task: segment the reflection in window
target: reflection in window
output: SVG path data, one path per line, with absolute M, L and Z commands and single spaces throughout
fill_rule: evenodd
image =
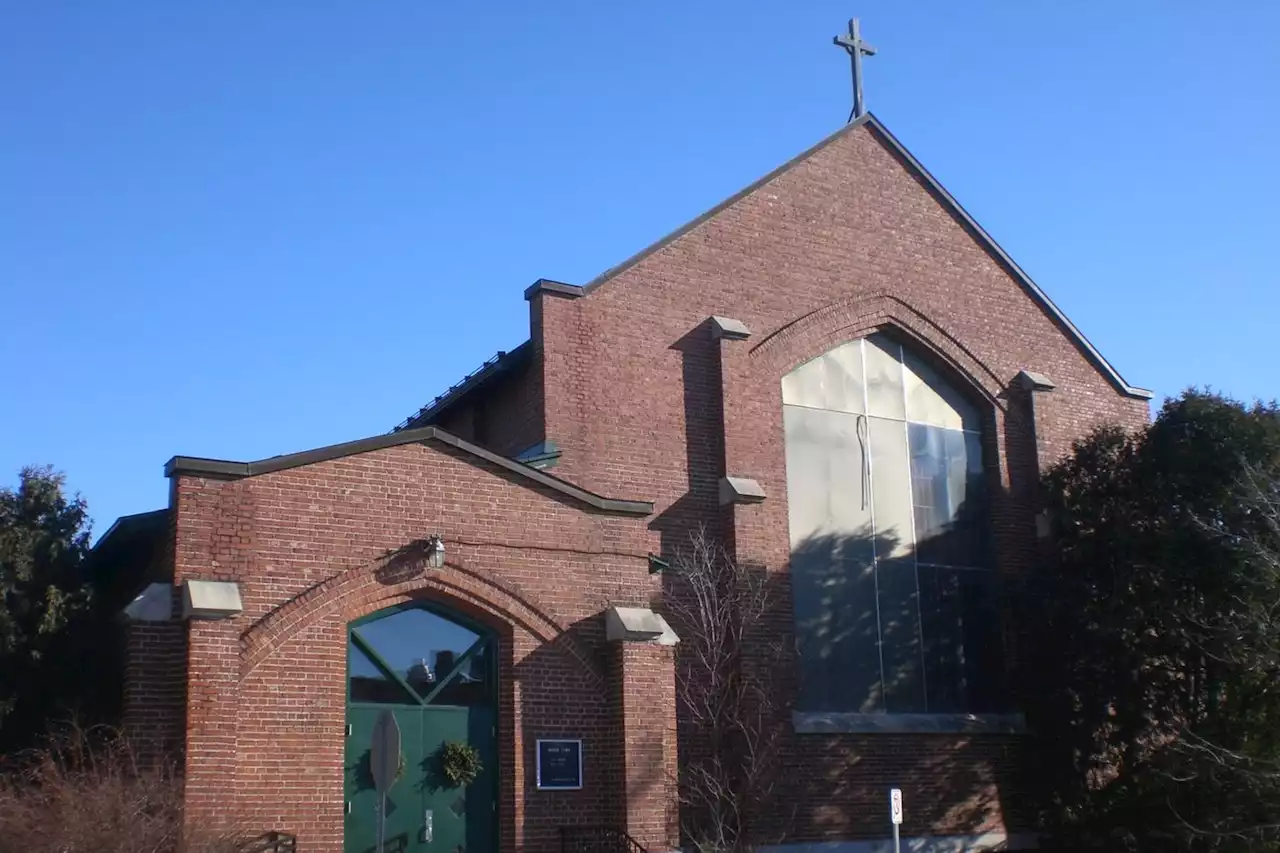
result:
M 393 610 L 350 628 L 349 651 L 350 701 L 402 704 L 467 705 L 487 703 L 493 698 L 494 674 L 494 646 L 492 640 L 429 609 L 417 606 Z
M 802 685 L 799 707 L 803 710 L 907 713 L 995 710 L 1002 694 L 997 577 L 991 569 L 979 412 L 917 356 L 881 334 L 840 346 L 798 368 L 782 379 L 792 560 L 791 571 Z
M 418 704 L 417 698 L 401 684 L 393 679 L 368 657 L 350 638 L 348 646 L 350 701 L 355 702 L 386 704 Z

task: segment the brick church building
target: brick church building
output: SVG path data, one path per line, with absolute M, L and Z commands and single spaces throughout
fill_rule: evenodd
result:
M 1040 471 L 1097 424 L 1144 425 L 1151 393 L 1129 385 L 1043 292 L 876 118 L 866 113 L 703 215 L 585 284 L 538 279 L 527 291 L 529 334 L 388 433 L 250 462 L 172 457 L 168 509 L 119 520 L 105 540 L 130 539 L 152 582 L 130 606 L 125 723 L 142 740 L 180 759 L 191 826 L 288 831 L 307 853 L 375 850 L 390 716 L 400 734 L 384 821 L 388 850 L 553 853 L 567 827 L 623 829 L 649 852 L 679 847 L 681 764 L 676 676 L 681 631 L 663 605 L 673 553 L 703 527 L 741 564 L 760 568 L 779 591 L 785 616 L 771 628 L 789 658 L 775 698 L 787 717 L 780 750 L 782 797 L 773 814 L 755 816 L 776 851 L 883 852 L 889 834 L 888 788 L 904 790 L 904 836 L 916 851 L 977 850 L 1031 843 L 1020 772 L 1025 724 L 1018 711 L 1010 609 L 1000 581 L 1034 569 L 1039 551 L 1037 492 Z M 481 769 L 461 785 L 442 775 L 444 746 L 465 744 Z

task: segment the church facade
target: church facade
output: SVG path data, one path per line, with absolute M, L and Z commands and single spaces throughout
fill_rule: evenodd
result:
M 574 830 L 620 829 L 652 852 L 681 844 L 680 706 L 676 691 L 680 625 L 663 617 L 673 578 L 661 569 L 697 530 L 713 536 L 737 563 L 764 572 L 783 602 L 768 630 L 788 656 L 774 699 L 785 715 L 778 808 L 752 819 L 776 849 L 880 850 L 889 833 L 888 789 L 904 791 L 904 833 L 921 850 L 975 850 L 1028 843 L 1016 670 L 1016 622 L 1005 584 L 1037 566 L 1039 473 L 1095 425 L 1144 425 L 1150 393 L 1130 385 L 877 119 L 867 113 L 668 237 L 584 285 L 540 280 L 526 290 L 531 334 L 386 434 L 255 462 L 173 457 L 168 509 L 149 515 L 153 583 L 131 604 L 125 725 L 162 754 L 180 756 L 191 826 L 288 831 L 306 851 L 373 851 L 380 831 L 396 851 L 555 851 Z M 458 784 L 457 754 L 474 763 Z

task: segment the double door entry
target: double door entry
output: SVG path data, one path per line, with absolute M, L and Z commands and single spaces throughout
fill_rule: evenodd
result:
M 345 754 L 345 853 L 492 853 L 497 850 L 496 768 L 497 644 L 493 634 L 455 614 L 431 606 L 415 604 L 382 611 L 349 625 L 347 730 Z

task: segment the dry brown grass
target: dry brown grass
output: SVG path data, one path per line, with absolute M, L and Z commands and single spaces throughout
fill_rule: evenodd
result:
M 126 739 L 112 732 L 75 730 L 57 738 L 48 747 L 9 758 L 0 772 L 0 853 L 228 853 L 236 847 L 231 837 L 182 840 L 182 785 L 173 765 L 141 766 Z

